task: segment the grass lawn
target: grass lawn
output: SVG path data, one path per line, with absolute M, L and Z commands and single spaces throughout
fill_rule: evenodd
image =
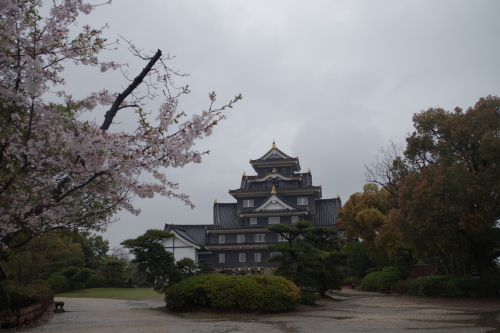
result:
M 56 297 L 64 297 L 87 298 L 97 298 L 118 299 L 139 300 L 160 297 L 164 296 L 154 291 L 153 288 L 91 288 L 83 290 L 57 294 Z

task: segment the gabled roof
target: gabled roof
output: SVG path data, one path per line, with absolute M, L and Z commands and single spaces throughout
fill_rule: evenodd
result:
M 237 209 L 237 203 L 214 203 L 214 226 L 212 227 L 217 227 L 223 229 L 240 228 L 244 228 L 244 220 L 239 217 Z
M 341 202 L 340 198 L 333 198 L 331 199 L 319 199 L 315 200 L 315 215 L 310 217 L 312 217 L 311 221 L 314 226 L 334 226 L 337 219 L 337 215 L 338 211 L 341 206 Z
M 265 208 L 272 204 L 277 204 L 283 207 L 277 208 L 276 209 L 300 210 L 302 210 L 302 209 L 290 203 L 282 197 L 276 194 L 271 194 L 262 204 L 257 207 L 251 210 L 256 212 L 262 210 L 270 210 L 272 209 L 267 209 Z
M 164 231 L 175 233 L 179 237 L 184 239 L 184 240 L 197 246 L 202 246 L 205 242 L 205 229 L 213 227 L 213 225 L 183 225 L 165 224 Z
M 250 163 L 256 172 L 259 166 L 276 165 L 276 166 L 281 165 L 288 165 L 292 166 L 294 171 L 300 171 L 300 166 L 298 157 L 292 157 L 286 154 L 279 149 L 277 147 L 274 141 L 273 142 L 272 148 L 260 158 L 255 160 L 250 160 Z

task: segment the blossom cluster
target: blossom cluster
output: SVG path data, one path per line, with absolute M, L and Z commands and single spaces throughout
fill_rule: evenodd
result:
M 76 100 L 61 91 L 57 94 L 64 99 L 64 104 L 44 102 L 43 97 L 49 90 L 64 83 L 62 76 L 64 61 L 72 61 L 78 64 L 100 67 L 101 71 L 120 68 L 116 62 L 101 63 L 96 55 L 109 46 L 102 36 L 103 29 L 93 29 L 87 26 L 74 38 L 70 37 L 70 26 L 75 24 L 79 14 L 89 14 L 95 7 L 80 0 L 56 0 L 47 19 L 40 17 L 37 10 L 42 3 L 36 0 L 0 0 L 0 225 L 0 252 L 9 246 L 19 233 L 35 235 L 57 228 L 76 228 L 103 229 L 113 221 L 113 214 L 122 209 L 137 215 L 140 211 L 132 206 L 131 197 L 150 198 L 157 194 L 171 198 L 177 198 L 192 206 L 189 196 L 177 192 L 177 184 L 166 177 L 162 170 L 167 167 L 181 167 L 189 163 L 200 163 L 203 153 L 192 149 L 195 141 L 211 134 L 214 126 L 226 116 L 221 112 L 242 97 L 237 97 L 221 108 L 211 108 L 180 123 L 182 113 L 177 112 L 178 96 L 168 96 L 160 107 L 153 123 L 147 121 L 141 107 L 142 97 L 133 94 L 131 101 L 122 103 L 121 107 L 135 107 L 138 116 L 137 129 L 133 132 L 102 131 L 97 123 L 81 120 L 80 115 L 99 106 L 110 106 L 118 95 L 108 91 L 92 92 L 86 99 Z M 149 81 L 167 85 L 169 76 L 161 73 L 165 68 L 162 61 L 150 74 L 159 77 Z M 152 175 L 154 181 L 146 182 L 140 179 L 143 172 Z

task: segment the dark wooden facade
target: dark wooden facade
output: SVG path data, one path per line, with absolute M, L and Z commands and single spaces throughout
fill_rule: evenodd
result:
M 305 220 L 311 221 L 315 226 L 329 226 L 334 227 L 337 219 L 337 212 L 341 204 L 340 198 L 322 199 L 322 187 L 313 185 L 311 171 L 301 172 L 299 159 L 287 155 L 277 148 L 274 142 L 272 148 L 260 158 L 255 160 L 250 160 L 251 165 L 257 174 L 252 176 L 243 174 L 239 188 L 228 192 L 236 199 L 236 203 L 214 203 L 213 225 L 190 226 L 183 229 L 183 225 L 166 225 L 165 230 L 170 231 L 176 231 L 176 235 L 188 235 L 191 241 L 196 239 L 200 247 L 197 251 L 197 260 L 205 259 L 212 263 L 214 268 L 235 270 L 250 269 L 271 269 L 277 265 L 266 260 L 274 254 L 267 247 L 282 240 L 278 234 L 268 231 L 267 227 L 272 224 L 281 223 L 291 224 L 296 221 Z

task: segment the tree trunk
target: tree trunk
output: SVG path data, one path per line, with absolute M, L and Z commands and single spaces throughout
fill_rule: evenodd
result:
M 476 251 L 476 261 L 477 269 L 479 273 L 481 281 L 482 280 L 488 280 L 490 277 L 490 267 L 491 263 L 488 256 L 488 251 L 487 253 L 486 249 L 481 248 Z

